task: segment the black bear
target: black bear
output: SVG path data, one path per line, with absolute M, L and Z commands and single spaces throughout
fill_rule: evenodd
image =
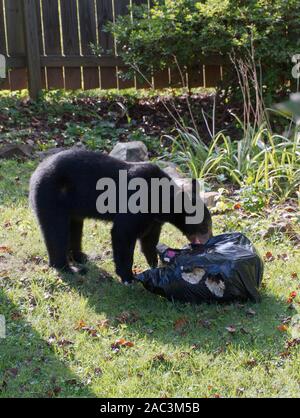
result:
M 166 214 L 161 210 L 162 206 L 154 213 L 150 210 L 146 213 L 129 213 L 118 210 L 107 213 L 99 213 L 96 203 L 99 196 L 99 191 L 96 187 L 100 179 L 108 178 L 115 182 L 118 188 L 123 188 L 120 183 L 120 172 L 126 173 L 128 180 L 142 178 L 149 186 L 152 179 L 166 179 L 171 181 L 170 177 L 156 165 L 149 163 L 128 163 L 98 152 L 75 149 L 71 149 L 54 155 L 48 158 L 41 163 L 32 175 L 30 183 L 30 202 L 39 222 L 48 252 L 50 266 L 68 272 L 74 272 L 79 270 L 69 265 L 70 260 L 83 265 L 88 258 L 82 251 L 81 247 L 83 224 L 84 218 L 92 218 L 113 221 L 113 226 L 111 232 L 113 252 L 116 272 L 121 278 L 123 282 L 131 282 L 134 277 L 132 270 L 133 258 L 136 241 L 140 240 L 142 251 L 151 267 L 156 267 L 157 263 L 156 246 L 158 242 L 162 226 L 166 222 L 173 224 L 191 241 L 197 240 L 204 243 L 211 235 L 211 217 L 208 210 L 204 205 L 204 217 L 198 224 L 189 224 L 186 220 L 187 214 L 184 209 L 179 213 L 173 210 Z M 170 192 L 169 200 L 174 200 L 174 192 Z M 120 199 L 117 192 L 117 205 Z M 128 198 L 133 194 L 129 190 Z

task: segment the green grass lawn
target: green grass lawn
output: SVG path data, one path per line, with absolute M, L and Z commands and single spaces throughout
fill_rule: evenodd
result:
M 289 322 L 299 311 L 299 296 L 295 297 L 293 304 L 286 302 L 292 292 L 299 292 L 300 263 L 299 252 L 293 243 L 279 234 L 263 242 L 258 233 L 277 217 L 275 212 L 266 217 L 241 217 L 237 211 L 214 216 L 214 234 L 236 229 L 247 234 L 254 241 L 262 255 L 271 252 L 275 261 L 266 262 L 261 304 L 203 305 L 196 306 L 173 304 L 146 291 L 138 284 L 128 288 L 122 285 L 114 272 L 110 241 L 110 225 L 92 221 L 85 222 L 84 249 L 90 256 L 89 273 L 85 276 L 63 278 L 53 269 L 48 268 L 46 252 L 37 224 L 28 206 L 27 198 L 29 177 L 37 163 L 30 162 L 1 161 L 0 182 L 0 314 L 5 315 L 7 327 L 7 338 L 0 340 L 0 396 L 5 397 L 131 397 L 252 397 L 299 397 L 300 371 L 300 355 L 294 328 Z M 165 226 L 161 242 L 178 247 L 186 240 L 173 227 Z M 138 268 L 147 268 L 145 261 L 137 247 L 134 261 Z M 116 350 L 115 342 L 122 337 L 131 344 Z M 227 330 L 229 326 L 235 327 L 235 332 L 231 333 Z

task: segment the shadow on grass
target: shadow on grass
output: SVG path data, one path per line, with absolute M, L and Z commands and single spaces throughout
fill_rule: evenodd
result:
M 278 326 L 284 318 L 291 314 L 286 303 L 262 290 L 262 302 L 258 304 L 248 302 L 244 304 L 234 303 L 226 305 L 212 304 L 191 305 L 171 302 L 147 291 L 138 283 L 128 287 L 123 285 L 93 263 L 89 262 L 89 271 L 87 275 L 79 278 L 68 275 L 64 277 L 70 286 L 75 287 L 79 293 L 87 299 L 91 307 L 99 314 L 104 314 L 114 326 L 125 322 L 128 337 L 148 338 L 163 344 L 169 344 L 176 348 L 200 350 L 211 354 L 222 353 L 230 347 L 244 350 L 250 354 L 254 353 L 267 359 L 284 351 L 284 344 L 286 340 L 286 335 L 278 330 Z M 235 328 L 230 331 L 227 327 Z
M 6 338 L 0 340 L 0 397 L 58 397 L 93 397 L 94 395 L 85 387 L 77 381 L 76 377 L 56 356 L 53 350 L 26 321 L 23 320 L 18 308 L 10 302 L 0 288 L 0 314 L 5 316 L 6 322 Z

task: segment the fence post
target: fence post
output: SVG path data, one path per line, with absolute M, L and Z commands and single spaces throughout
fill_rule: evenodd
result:
M 28 81 L 29 96 L 34 100 L 37 98 L 39 93 L 42 88 L 41 69 L 38 26 L 37 15 L 36 0 L 23 0 L 23 6 L 24 24 L 25 30 L 26 52 L 27 63 Z

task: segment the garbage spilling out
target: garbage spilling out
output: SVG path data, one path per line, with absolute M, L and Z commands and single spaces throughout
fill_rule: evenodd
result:
M 136 276 L 137 280 L 142 283 L 145 288 L 151 292 L 165 297 L 170 300 L 196 304 L 204 302 L 210 303 L 215 302 L 251 301 L 260 302 L 259 288 L 263 274 L 263 262 L 255 248 L 247 237 L 239 233 L 231 233 L 213 237 L 204 244 L 191 244 L 180 250 L 169 248 L 161 243 L 157 247 L 157 251 L 163 266 L 158 268 L 148 270 Z

